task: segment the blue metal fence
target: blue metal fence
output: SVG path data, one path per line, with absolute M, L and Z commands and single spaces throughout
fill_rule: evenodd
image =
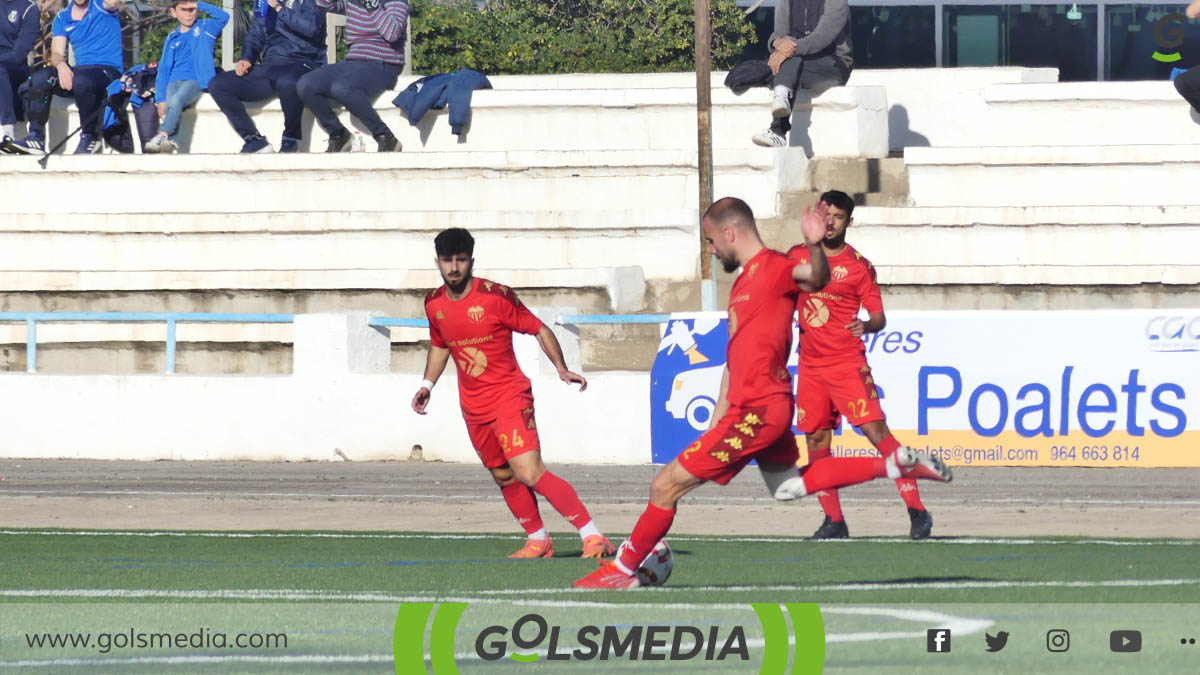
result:
M 184 312 L 0 312 L 0 322 L 24 322 L 27 327 L 26 354 L 27 372 L 37 373 L 37 324 L 55 322 L 166 323 L 166 374 L 174 374 L 176 367 L 176 328 L 178 323 L 293 323 L 295 314 L 250 313 L 244 314 Z M 670 319 L 670 314 L 651 314 L 643 315 L 626 314 L 622 315 L 562 315 L 555 318 L 555 325 L 609 324 L 620 325 L 665 323 Z M 374 327 L 428 328 L 427 319 L 385 317 L 374 317 L 368 323 Z
M 27 327 L 27 372 L 37 372 L 37 347 L 36 328 L 38 323 L 59 322 L 73 322 L 154 323 L 165 322 L 167 326 L 166 349 L 166 373 L 171 374 L 175 373 L 176 355 L 176 327 L 178 323 L 293 323 L 294 314 L 244 314 L 177 312 L 0 312 L 0 322 L 25 322 Z

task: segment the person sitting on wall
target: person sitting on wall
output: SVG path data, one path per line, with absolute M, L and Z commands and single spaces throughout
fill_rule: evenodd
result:
M 28 77 L 28 57 L 39 33 L 40 12 L 36 3 L 31 0 L 0 0 L 0 144 L 0 149 L 8 153 L 7 146 L 14 138 L 16 121 L 23 118 L 23 107 L 16 90 Z
M 804 89 L 817 94 L 835 86 L 845 85 L 853 67 L 853 54 L 850 30 L 850 14 L 847 0 L 780 0 L 775 15 L 775 28 L 768 42 L 770 53 L 768 63 L 773 74 L 772 121 L 769 128 L 751 137 L 754 144 L 766 147 L 787 147 L 787 135 L 791 128 L 790 118 L 797 89 Z
M 1200 64 L 1176 76 L 1174 80 L 1175 87 L 1179 93 L 1192 107 L 1196 114 L 1200 116 Z M 1185 12 L 1188 19 L 1200 18 L 1200 0 L 1195 0 L 1187 7 Z
M 171 32 L 165 40 L 157 72 L 156 93 L 158 98 L 157 111 L 161 119 L 157 135 L 144 147 L 147 153 L 171 153 L 178 149 L 175 138 L 183 111 L 197 102 L 215 74 L 214 55 L 215 43 L 231 16 L 220 8 L 206 2 L 191 0 L 172 0 L 169 12 L 178 22 L 178 30 Z M 201 12 L 206 18 L 198 19 Z
M 241 59 L 235 63 L 235 70 L 218 74 L 210 83 L 209 92 L 234 129 L 243 140 L 242 153 L 272 152 L 273 148 L 261 134 L 247 112 L 245 103 L 279 98 L 284 118 L 284 127 L 279 149 L 281 153 L 297 152 L 302 135 L 301 127 L 304 104 L 298 91 L 298 82 L 302 77 L 326 64 L 326 13 L 316 7 L 316 0 L 262 0 L 265 11 L 256 12 L 250 31 L 242 45 Z
M 399 142 L 374 109 L 374 101 L 382 92 L 394 89 L 405 62 L 405 41 L 409 12 L 408 2 L 404 0 L 315 0 L 318 8 L 346 16 L 346 39 L 349 46 L 346 61 L 323 66 L 301 78 L 298 87 L 301 96 L 329 137 L 326 152 L 341 152 L 350 150 L 352 135 L 339 120 L 330 103 L 331 99 L 345 106 L 349 112 L 367 126 L 377 142 L 379 152 L 400 151 Z
M 53 96 L 73 97 L 77 106 L 81 131 L 75 154 L 100 153 L 103 149 L 101 129 L 107 86 L 122 75 L 123 56 L 120 15 L 124 0 L 73 0 L 57 14 L 52 24 L 51 66 L 35 71 L 30 77 L 25 109 L 29 130 L 26 138 L 6 144 L 6 151 L 40 155 L 46 151 L 46 129 Z M 74 52 L 75 66 L 71 66 L 67 59 L 68 43 Z

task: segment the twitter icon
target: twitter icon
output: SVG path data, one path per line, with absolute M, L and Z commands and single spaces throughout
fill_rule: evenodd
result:
M 988 652 L 997 652 L 1001 650 L 1006 646 L 1009 635 L 1009 633 L 1005 631 L 1001 631 L 995 636 L 985 633 L 985 637 Z

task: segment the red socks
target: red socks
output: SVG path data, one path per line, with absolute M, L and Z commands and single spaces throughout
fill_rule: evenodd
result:
M 592 520 L 587 510 L 579 498 L 576 492 L 568 482 L 547 470 L 532 488 L 538 494 L 544 496 L 560 514 L 577 529 L 584 526 Z
M 519 482 L 515 481 L 500 488 L 503 497 L 510 510 L 527 534 L 531 534 L 543 528 L 543 524 L 538 510 L 536 498 L 531 489 Z
M 836 490 L 820 490 L 815 494 L 825 514 L 833 521 L 843 521 L 844 518 L 840 504 L 840 500 Z M 809 452 L 809 459 L 810 465 L 818 461 L 831 458 L 831 451 L 828 447 L 823 449 L 815 450 Z
M 636 524 L 629 538 L 629 544 L 622 552 L 620 559 L 621 564 L 631 571 L 636 571 L 645 558 L 670 529 L 676 513 L 675 509 L 667 510 L 650 503 Z
M 809 466 L 803 475 L 807 494 L 813 494 L 820 491 L 852 485 L 887 476 L 885 458 L 830 458 L 821 460 Z
M 901 497 L 908 507 L 920 510 L 925 510 L 919 495 L 916 480 L 903 478 L 895 480 Z M 900 447 L 900 443 L 890 433 L 876 446 L 885 458 L 890 456 Z

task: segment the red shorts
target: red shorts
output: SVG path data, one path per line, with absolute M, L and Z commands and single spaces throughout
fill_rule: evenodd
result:
M 473 445 L 484 466 L 490 469 L 506 465 L 508 458 L 528 452 L 540 450 L 540 440 L 537 432 L 533 406 L 531 400 L 526 406 L 502 409 L 493 420 L 482 422 L 466 420 L 467 430 Z
M 815 367 L 800 365 L 797 372 L 796 427 L 803 433 L 811 433 L 820 430 L 831 430 L 837 428 L 841 416 L 845 415 L 854 426 L 860 426 L 866 423 L 885 419 L 869 365 L 863 359 L 827 366 Z
M 796 439 L 791 429 L 792 403 L 790 396 L 773 396 L 754 405 L 732 406 L 717 424 L 684 450 L 678 458 L 682 466 L 695 477 L 725 485 L 752 459 L 765 460 L 782 464 L 795 465 L 799 456 Z

